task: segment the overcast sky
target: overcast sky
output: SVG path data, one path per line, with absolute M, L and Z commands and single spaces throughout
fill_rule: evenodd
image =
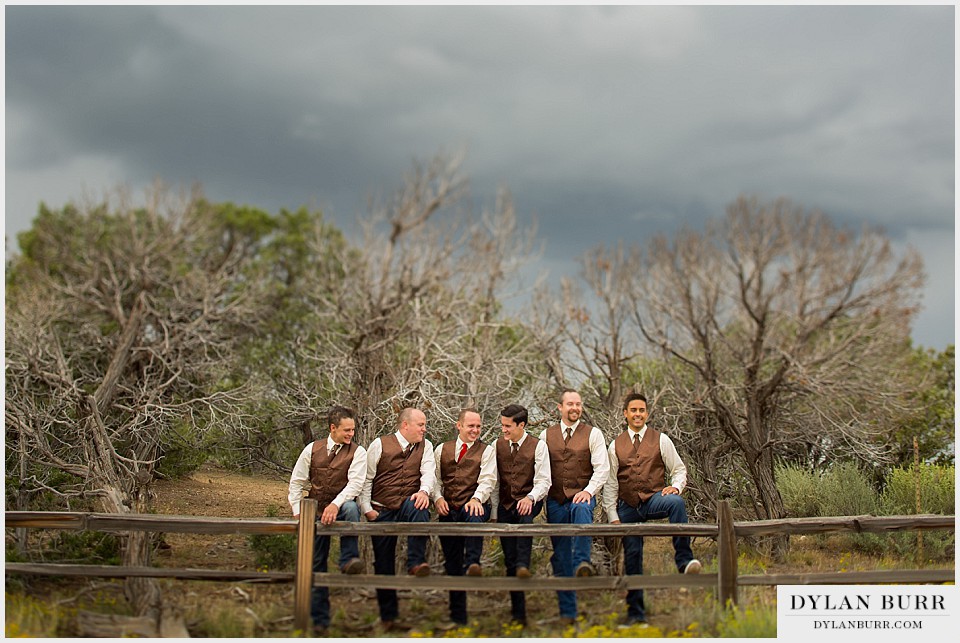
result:
M 954 6 L 449 7 L 5 6 L 6 50 L 6 164 L 5 225 L 8 251 L 15 249 L 15 234 L 29 227 L 41 200 L 53 208 L 123 184 L 139 190 L 157 178 L 181 187 L 199 181 L 209 198 L 268 208 L 318 207 L 336 225 L 348 230 L 370 194 L 395 189 L 414 158 L 426 160 L 439 151 L 466 150 L 465 168 L 476 204 L 492 204 L 498 187 L 509 187 L 521 217 L 536 216 L 550 274 L 575 271 L 575 258 L 598 244 L 632 241 L 718 216 L 741 193 L 768 199 L 784 196 L 805 207 L 822 209 L 841 225 L 880 224 L 901 247 L 911 244 L 922 251 L 930 277 L 913 337 L 921 345 L 942 349 L 955 337 L 954 211 L 955 23 Z

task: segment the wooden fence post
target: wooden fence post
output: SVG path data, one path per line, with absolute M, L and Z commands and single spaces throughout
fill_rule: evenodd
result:
M 317 508 L 317 500 L 305 498 L 301 500 L 298 535 L 296 564 L 294 582 L 294 627 L 301 632 L 303 636 L 312 636 L 312 624 L 310 614 L 310 607 L 311 591 L 313 583 L 313 568 L 314 538 L 316 526 Z
M 918 515 L 922 512 L 921 493 L 921 476 L 918 439 L 915 435 L 913 438 L 914 462 L 915 496 L 916 512 Z M 922 530 L 917 530 L 916 536 L 917 540 L 916 557 L 916 565 L 922 565 L 925 556 L 923 549 L 924 545 L 923 534 Z
M 724 608 L 731 604 L 738 604 L 738 586 L 737 575 L 738 555 L 736 535 L 731 511 L 728 501 L 719 501 L 717 510 L 718 528 L 718 598 Z

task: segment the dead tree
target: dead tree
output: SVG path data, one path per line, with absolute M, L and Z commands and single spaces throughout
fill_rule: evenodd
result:
M 226 229 L 216 210 L 196 193 L 176 198 L 158 187 L 142 207 L 134 207 L 122 193 L 115 204 L 105 203 L 53 212 L 43 209 L 32 230 L 22 239 L 23 253 L 8 265 L 6 345 L 7 374 L 6 407 L 8 434 L 31 459 L 19 484 L 33 493 L 45 492 L 63 500 L 93 498 L 105 513 L 146 512 L 149 487 L 166 441 L 181 431 L 219 430 L 225 422 L 243 421 L 241 387 L 230 385 L 226 377 L 231 345 L 251 317 L 254 303 L 245 296 L 243 272 L 257 239 Z M 151 579 L 128 579 L 125 592 L 138 614 L 159 618 L 161 610 L 159 586 Z M 149 564 L 149 544 L 146 535 L 132 532 L 123 539 L 122 564 L 140 566 Z M 68 473 L 68 480 L 50 481 L 53 472 Z

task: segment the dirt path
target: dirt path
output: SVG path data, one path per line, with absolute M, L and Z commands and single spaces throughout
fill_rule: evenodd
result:
M 187 477 L 175 480 L 158 480 L 153 487 L 154 494 L 153 509 L 158 514 L 232 517 L 265 517 L 272 513 L 279 517 L 292 517 L 287 500 L 288 483 L 278 478 L 274 480 L 263 476 L 250 476 L 227 471 L 215 465 L 206 464 Z M 254 555 L 248 545 L 245 535 L 172 534 L 165 534 L 164 540 L 171 547 L 161 551 L 154 563 L 159 567 L 203 567 L 238 570 L 249 569 L 253 566 Z

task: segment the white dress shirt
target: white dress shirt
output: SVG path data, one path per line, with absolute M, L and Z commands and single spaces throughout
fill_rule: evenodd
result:
M 488 500 L 497 480 L 497 474 L 495 450 L 491 445 L 486 445 L 481 457 L 481 466 L 478 478 L 478 485 L 472 496 L 484 504 Z M 443 496 L 443 486 L 441 472 L 441 454 L 443 443 L 436 447 L 434 454 L 436 465 L 435 477 L 436 481 L 431 496 L 434 502 Z M 465 443 L 458 437 L 455 444 L 454 457 L 458 454 L 462 445 L 466 443 L 468 450 L 475 444 L 471 442 Z
M 670 486 L 677 488 L 681 494 L 686 487 L 687 471 L 685 465 L 680 457 L 672 440 L 665 433 L 661 432 L 659 443 L 661 456 L 663 460 Z M 615 449 L 615 439 L 609 444 L 608 453 L 610 468 L 609 477 L 603 491 L 603 506 L 610 523 L 619 519 L 616 508 L 619 492 L 619 482 L 617 476 L 619 464 Z M 646 424 L 638 433 L 628 427 L 631 443 L 638 434 L 642 441 L 646 431 Z
M 288 501 L 295 517 L 300 514 L 300 503 L 305 491 L 309 492 L 311 485 L 309 477 L 314 443 L 310 442 L 302 451 L 293 470 L 289 484 Z M 339 508 L 348 500 L 356 498 L 361 493 L 366 473 L 366 465 L 367 451 L 358 444 L 348 471 L 348 483 L 334 499 L 331 503 Z M 328 452 L 336 443 L 328 436 L 326 443 Z M 320 507 L 321 513 L 324 508 Z
M 378 437 L 372 441 L 367 450 L 366 474 L 360 497 L 360 509 L 363 514 L 374 510 L 381 511 L 372 505 L 372 492 L 373 482 L 382 452 L 381 438 Z M 424 439 L 420 468 L 420 490 L 429 496 L 435 484 L 436 471 L 433 445 L 428 439 Z M 401 449 L 406 449 L 409 443 L 399 431 L 394 433 L 399 442 Z

